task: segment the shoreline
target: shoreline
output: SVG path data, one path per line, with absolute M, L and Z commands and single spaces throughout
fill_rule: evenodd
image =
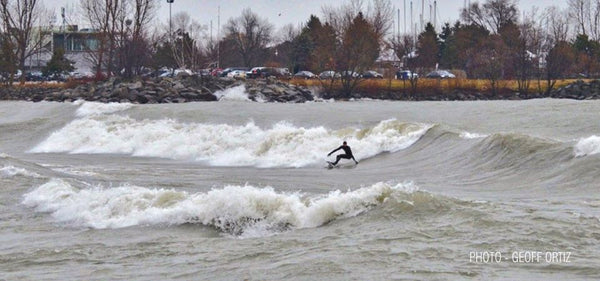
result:
M 524 100 L 546 98 L 584 100 L 600 99 L 600 80 L 592 80 L 588 82 L 578 80 L 552 91 L 548 94 L 535 92 L 523 94 L 506 89 L 500 89 L 495 93 L 470 89 L 446 89 L 426 87 L 412 95 L 409 90 L 389 87 L 380 87 L 388 81 L 381 81 L 379 85 L 367 82 L 348 97 L 337 92 L 326 92 L 314 82 L 313 86 L 301 81 L 282 81 L 274 79 L 240 79 L 187 76 L 177 76 L 179 77 L 139 79 L 124 81 L 115 77 L 99 82 L 52 84 L 29 84 L 0 87 L 0 100 L 17 100 L 37 102 L 44 101 L 67 102 L 78 100 L 92 101 L 105 103 L 112 102 L 141 104 L 176 103 L 207 101 L 217 101 L 233 88 L 244 86 L 243 92 L 237 88 L 238 95 L 246 94 L 248 100 L 258 102 L 301 103 L 320 99 L 342 101 L 362 99 L 393 101 L 465 101 L 488 100 Z

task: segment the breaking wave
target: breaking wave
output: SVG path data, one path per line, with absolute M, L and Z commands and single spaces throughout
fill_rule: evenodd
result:
M 464 131 L 460 133 L 459 136 L 464 139 L 474 139 L 485 138 L 489 136 L 490 135 L 476 133 L 466 132 L 468 131 Z
M 108 114 L 126 110 L 131 108 L 135 105 L 128 103 L 111 103 L 89 102 L 81 100 L 77 100 L 72 104 L 80 105 L 76 112 L 76 116 L 81 117 L 89 116 L 94 115 Z
M 600 137 L 594 135 L 586 138 L 581 138 L 577 143 L 574 148 L 574 152 L 577 157 L 587 156 L 590 155 L 594 155 L 600 153 Z
M 244 85 L 234 87 L 223 90 L 216 91 L 214 94 L 220 102 L 221 101 L 251 101 L 249 98 Z
M 214 166 L 298 167 L 313 165 L 322 162 L 325 155 L 333 148 L 339 146 L 342 139 L 348 141 L 355 151 L 355 156 L 359 159 L 372 157 L 383 152 L 394 152 L 409 147 L 426 133 L 433 125 L 405 123 L 393 119 L 382 121 L 374 127 L 364 129 L 350 128 L 335 130 L 330 130 L 321 126 L 309 128 L 298 127 L 286 122 L 280 122 L 267 129 L 260 128 L 252 122 L 239 126 L 224 124 L 182 123 L 172 119 L 150 120 L 136 120 L 127 116 L 113 115 L 95 115 L 75 120 L 50 135 L 47 139 L 29 151 L 35 153 L 54 153 L 58 152 L 77 153 L 109 153 L 148 157 L 157 157 L 205 162 Z
M 412 208 L 416 205 L 434 203 L 438 208 L 442 200 L 428 193 L 420 191 L 411 183 L 397 184 L 379 183 L 347 192 L 335 191 L 322 195 L 303 196 L 299 193 L 289 194 L 275 191 L 272 187 L 261 188 L 250 186 L 227 186 L 201 193 L 191 193 L 169 189 L 152 189 L 136 186 L 123 186 L 112 188 L 93 188 L 79 189 L 60 179 L 52 179 L 47 183 L 24 195 L 23 204 L 40 212 L 50 213 L 57 221 L 81 227 L 89 227 L 99 229 L 149 225 L 163 225 L 200 224 L 213 227 L 227 234 L 246 236 L 263 236 L 293 229 L 318 227 L 337 219 L 353 217 L 366 212 L 392 199 L 394 203 L 407 204 Z
M 31 172 L 23 168 L 16 167 L 11 165 L 7 166 L 5 166 L 1 168 L 0 169 L 0 178 L 9 178 L 17 176 L 21 176 L 38 178 L 42 176 L 34 172 Z

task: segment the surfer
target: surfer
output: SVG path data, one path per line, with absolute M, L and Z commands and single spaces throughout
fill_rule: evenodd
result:
M 327 162 L 335 166 L 342 158 L 346 159 L 350 159 L 354 160 L 355 163 L 358 164 L 352 153 L 351 148 L 348 146 L 346 141 L 344 141 L 342 145 L 328 154 L 327 156 L 329 156 L 335 152 L 341 149 L 343 149 L 345 153 L 344 154 L 340 154 L 336 156 L 336 161 L 334 162 Z

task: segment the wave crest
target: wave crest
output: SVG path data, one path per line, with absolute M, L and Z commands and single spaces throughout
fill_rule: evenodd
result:
M 76 112 L 76 116 L 81 117 L 89 116 L 94 115 L 108 114 L 126 110 L 132 108 L 134 104 L 128 103 L 116 103 L 112 102 L 110 103 L 90 102 L 81 100 L 77 100 L 72 104 L 80 105 Z
M 119 228 L 140 225 L 177 225 L 189 223 L 197 223 L 213 227 L 225 233 L 246 236 L 263 236 L 291 229 L 319 227 L 336 219 L 354 217 L 384 203 L 391 198 L 398 202 L 408 202 L 412 205 L 427 201 L 433 195 L 425 196 L 411 183 L 393 185 L 379 182 L 373 185 L 346 192 L 334 191 L 324 195 L 304 197 L 299 193 L 288 194 L 277 192 L 271 187 L 259 188 L 251 186 L 228 186 L 203 193 L 190 194 L 186 192 L 167 189 L 152 189 L 134 186 L 124 186 L 113 188 L 103 188 L 79 189 L 60 179 L 52 179 L 47 183 L 24 195 L 23 203 L 39 212 L 49 212 L 58 221 L 96 229 Z
M 285 122 L 279 122 L 269 129 L 262 129 L 251 122 L 241 126 L 222 124 L 181 123 L 170 119 L 138 121 L 127 116 L 112 115 L 88 116 L 75 120 L 53 133 L 44 141 L 29 151 L 36 153 L 61 152 L 76 153 L 105 153 L 130 154 L 134 156 L 157 157 L 176 159 L 201 161 L 216 166 L 298 167 L 321 163 L 327 152 L 340 145 L 340 139 L 345 139 L 350 143 L 358 159 L 372 157 L 383 152 L 392 152 L 407 148 L 414 143 L 431 128 L 431 125 L 412 124 L 391 120 L 382 121 L 372 128 L 364 129 L 349 128 L 340 130 L 329 130 L 321 126 L 309 128 L 297 127 Z
M 577 157 L 587 156 L 590 155 L 594 155 L 600 153 L 600 137 L 594 135 L 586 138 L 581 138 L 574 147 L 574 152 Z

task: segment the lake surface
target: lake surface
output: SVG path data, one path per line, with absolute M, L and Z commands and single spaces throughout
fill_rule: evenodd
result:
M 544 100 L 522 101 L 426 102 L 359 101 L 294 104 L 268 104 L 237 100 L 216 102 L 150 105 L 125 104 L 0 102 L 0 280 L 405 280 L 589 280 L 600 279 L 600 101 Z M 334 169 L 327 169 L 327 154 L 346 140 L 360 163 L 344 160 Z

